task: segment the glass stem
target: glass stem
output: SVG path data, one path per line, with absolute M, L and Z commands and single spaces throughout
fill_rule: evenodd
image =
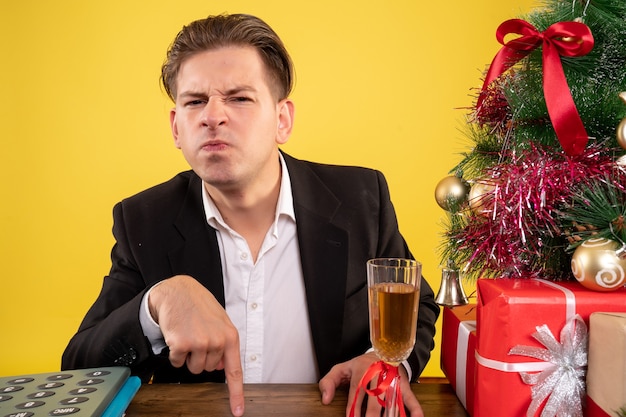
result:
M 400 384 L 400 376 L 398 373 L 393 379 L 387 389 L 385 395 L 385 406 L 383 412 L 383 417 L 396 417 L 400 416 L 400 412 L 398 402 L 397 393 L 399 393 L 398 385 Z

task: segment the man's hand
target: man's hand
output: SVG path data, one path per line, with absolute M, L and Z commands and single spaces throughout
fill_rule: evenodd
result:
M 210 371 L 224 369 L 229 391 L 231 410 L 234 416 L 242 416 L 244 411 L 243 376 L 240 357 L 239 334 L 221 305 L 207 289 L 190 276 L 180 275 L 166 280 L 152 290 L 149 296 L 148 303 L 151 315 L 160 327 L 169 350 L 169 359 L 173 366 L 180 367 L 186 363 L 190 372 L 198 374 L 205 370 Z
M 349 389 L 346 416 L 349 416 L 350 411 L 353 402 L 356 401 L 354 417 L 360 417 L 361 413 L 361 408 L 365 394 L 362 390 L 355 400 L 355 395 L 362 377 L 371 365 L 379 360 L 373 352 L 359 356 L 349 361 L 335 365 L 320 381 L 319 386 L 322 396 L 322 404 L 328 404 L 333 400 L 336 390 L 340 385 L 349 384 Z M 401 381 L 401 390 L 405 407 L 407 408 L 411 417 L 424 417 L 421 406 L 412 391 L 404 367 L 400 365 Z M 365 417 L 380 417 L 381 407 L 375 397 L 368 397 Z

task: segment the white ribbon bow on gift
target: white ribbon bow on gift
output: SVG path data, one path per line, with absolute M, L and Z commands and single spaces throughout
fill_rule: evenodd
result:
M 587 363 L 588 337 L 587 327 L 581 317 L 577 314 L 567 321 L 560 334 L 560 344 L 555 338 L 547 325 L 537 326 L 537 330 L 532 336 L 542 344 L 546 349 L 530 346 L 517 345 L 509 351 L 509 355 L 522 355 L 538 359 L 549 363 L 549 367 L 538 373 L 519 372 L 523 381 L 531 386 L 532 401 L 527 411 L 527 417 L 533 417 L 542 403 L 548 398 L 547 402 L 541 413 L 541 417 L 582 417 L 582 400 L 585 394 L 585 379 Z

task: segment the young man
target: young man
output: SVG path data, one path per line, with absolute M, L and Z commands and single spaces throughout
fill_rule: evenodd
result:
M 293 67 L 285 47 L 271 28 L 258 18 L 247 15 L 219 15 L 193 22 L 181 31 L 170 48 L 162 72 L 162 84 L 175 105 L 169 116 L 174 140 L 192 169 L 117 204 L 114 209 L 112 267 L 100 294 L 65 351 L 62 365 L 64 369 L 125 364 L 135 373 L 158 382 L 227 381 L 233 415 L 244 414 L 243 382 L 319 382 L 323 403 L 330 403 L 339 384 L 350 383 L 350 408 L 354 390 L 365 371 L 377 358 L 370 350 L 367 302 L 366 261 L 376 257 L 412 257 L 399 230 L 385 179 L 380 172 L 363 168 L 324 165 L 298 160 L 278 150 L 290 137 L 294 120 L 294 103 L 288 98 L 293 84 Z M 422 279 L 416 347 L 405 366 L 414 381 L 424 368 L 433 347 L 434 324 L 439 312 L 429 285 Z M 420 405 L 407 386 L 404 401 L 414 417 L 421 415 Z M 368 413 L 381 410 L 377 402 L 369 400 Z

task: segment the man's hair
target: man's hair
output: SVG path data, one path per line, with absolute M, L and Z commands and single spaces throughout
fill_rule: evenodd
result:
M 254 16 L 243 14 L 222 14 L 195 21 L 184 27 L 178 34 L 169 48 L 161 72 L 161 82 L 168 96 L 174 101 L 176 97 L 177 79 L 180 68 L 185 60 L 198 53 L 223 47 L 232 46 L 252 47 L 256 49 L 264 63 L 269 77 L 270 88 L 279 100 L 288 97 L 293 87 L 294 79 L 294 70 L 292 61 L 282 41 L 272 28 L 262 20 Z

